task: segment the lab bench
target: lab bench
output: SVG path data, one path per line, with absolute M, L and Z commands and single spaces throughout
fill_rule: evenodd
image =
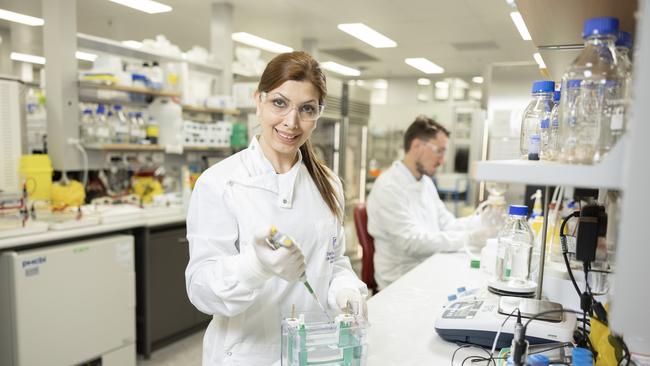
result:
M 117 223 L 103 224 L 75 229 L 56 231 L 50 231 L 42 233 L 8 238 L 0 240 L 0 252 L 8 250 L 23 250 L 69 243 L 87 239 L 98 238 L 118 233 L 133 235 L 135 242 L 136 303 L 137 351 L 146 358 L 150 357 L 152 351 L 205 327 L 211 318 L 195 309 L 187 298 L 184 273 L 189 257 L 186 237 L 185 214 L 177 214 L 152 218 L 144 218 Z
M 368 338 L 368 365 L 448 365 L 454 352 L 458 346 L 439 337 L 434 328 L 436 318 L 447 301 L 447 295 L 456 292 L 457 288 L 463 286 L 468 289 L 487 285 L 487 281 L 481 270 L 470 268 L 470 260 L 465 253 L 444 253 L 434 255 L 368 300 L 368 311 L 370 324 Z

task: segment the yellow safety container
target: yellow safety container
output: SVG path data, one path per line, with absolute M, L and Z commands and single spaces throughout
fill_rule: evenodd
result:
M 51 196 L 52 176 L 53 171 L 51 161 L 48 155 L 44 154 L 33 154 L 31 155 L 25 155 L 21 156 L 19 167 L 19 171 L 21 179 L 21 183 L 25 182 L 28 195 L 31 200 L 50 200 Z

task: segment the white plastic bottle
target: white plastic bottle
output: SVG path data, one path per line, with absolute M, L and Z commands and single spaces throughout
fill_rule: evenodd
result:
M 531 288 L 530 274 L 532 251 L 534 236 L 531 228 L 526 219 L 528 207 L 520 205 L 509 205 L 509 215 L 504 225 L 498 234 L 498 244 L 495 273 L 497 281 L 504 285 L 512 291 L 517 292 L 517 288 Z
M 601 159 L 602 155 L 602 136 L 608 133 L 600 129 L 609 129 L 611 121 L 611 95 L 615 95 L 619 84 L 616 63 L 615 42 L 618 31 L 618 19 L 610 17 L 590 18 L 584 23 L 583 36 L 585 47 L 564 74 L 562 79 L 561 114 L 560 124 L 562 131 L 562 145 L 561 160 L 570 163 L 590 164 Z
M 550 126 L 550 115 L 552 108 L 552 95 L 556 84 L 552 81 L 543 80 L 534 82 L 532 88 L 532 99 L 524 112 L 521 125 L 520 146 L 521 155 L 523 159 L 536 160 L 540 160 L 541 134 L 543 128 L 548 129 Z

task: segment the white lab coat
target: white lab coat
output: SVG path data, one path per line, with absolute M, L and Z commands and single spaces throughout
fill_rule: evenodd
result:
M 462 248 L 469 239 L 469 229 L 480 226 L 479 216 L 457 219 L 446 208 L 440 198 L 432 180 L 423 176 L 418 182 L 402 161 L 395 161 L 392 166 L 378 177 L 367 200 L 368 232 L 374 239 L 375 248 L 374 261 L 375 279 L 379 288 L 384 288 L 399 278 L 434 253 L 456 251 Z
M 187 219 L 187 237 L 189 241 L 190 259 L 186 271 L 186 282 L 189 299 L 201 312 L 214 315 L 203 338 L 203 365 L 269 365 L 279 360 L 281 353 L 281 315 L 289 315 L 293 303 L 298 311 L 314 311 L 318 309 L 302 283 L 289 283 L 277 277 L 265 280 L 245 271 L 240 253 L 252 250 L 252 239 L 255 232 L 272 224 L 276 225 L 280 231 L 293 236 L 300 245 L 306 260 L 306 276 L 322 301 L 327 301 L 331 308 L 336 308 L 335 295 L 342 288 L 358 289 L 365 296 L 367 289 L 354 273 L 345 252 L 345 237 L 342 225 L 327 207 L 301 159 L 285 174 L 276 174 L 271 164 L 264 156 L 257 139 L 253 138 L 248 148 L 222 161 L 205 171 L 198 179 L 192 194 Z M 334 184 L 338 192 L 343 192 L 338 178 Z

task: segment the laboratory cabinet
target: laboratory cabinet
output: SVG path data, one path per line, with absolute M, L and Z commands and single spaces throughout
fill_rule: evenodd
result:
M 138 257 L 139 297 L 142 301 L 138 306 L 138 352 L 148 358 L 152 351 L 179 339 L 191 333 L 205 328 L 212 317 L 198 311 L 189 301 L 186 291 L 185 282 L 185 271 L 189 258 L 188 242 L 186 238 L 186 230 L 184 224 L 153 228 L 143 234 L 148 236 L 136 253 Z
M 4 251 L 0 256 L 0 366 L 38 366 L 42 365 L 63 366 L 85 364 L 98 364 L 106 366 L 136 366 L 135 339 L 135 298 L 134 238 L 129 235 L 112 235 L 98 238 L 68 241 L 54 245 L 28 250 L 19 249 Z

